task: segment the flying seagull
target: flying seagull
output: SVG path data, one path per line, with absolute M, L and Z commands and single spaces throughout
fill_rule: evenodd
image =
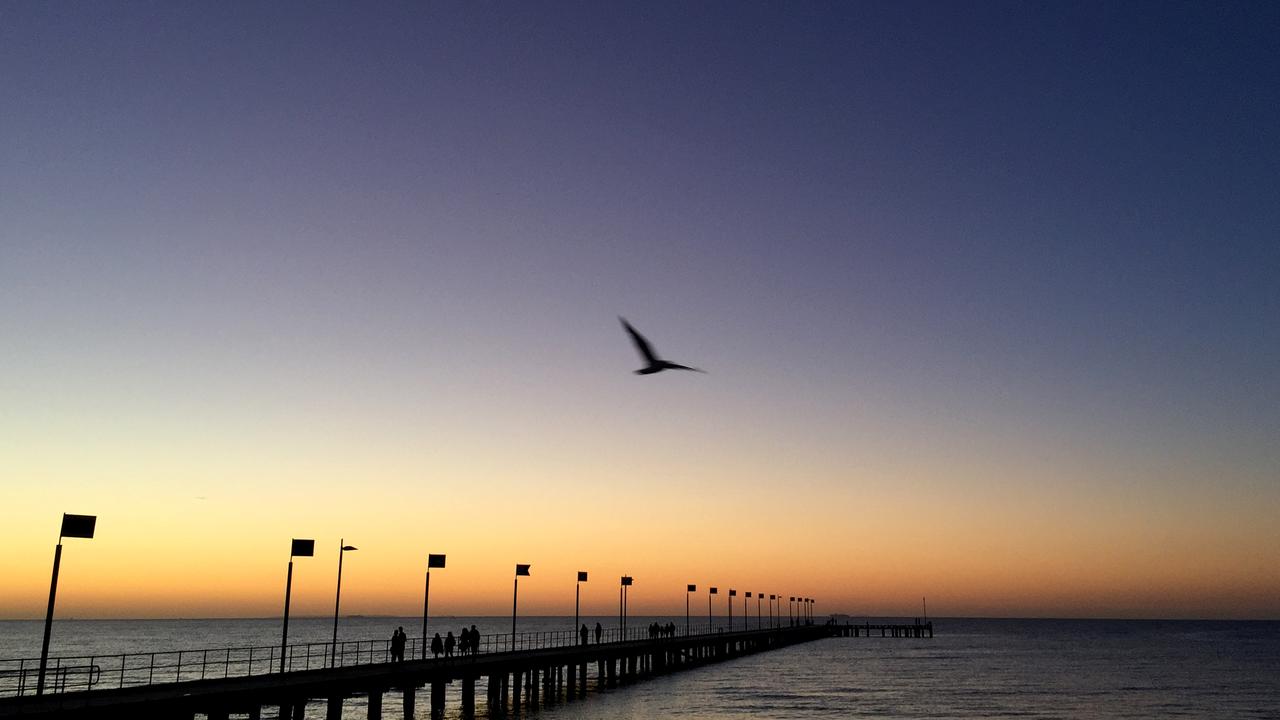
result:
M 637 374 L 651 374 L 670 369 L 677 370 L 686 370 L 706 373 L 700 369 L 666 361 L 658 357 L 646 339 L 639 333 L 623 318 L 619 317 L 622 324 L 630 336 L 638 351 L 647 363 L 646 367 L 633 371 Z

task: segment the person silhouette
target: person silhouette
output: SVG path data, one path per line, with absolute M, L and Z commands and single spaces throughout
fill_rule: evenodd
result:
M 407 637 L 401 625 L 393 634 L 391 641 L 391 658 L 392 662 L 403 662 Z
M 444 643 L 444 654 L 446 658 L 452 657 L 456 642 L 455 636 L 453 635 L 452 631 L 448 631 Z
M 470 648 L 470 634 L 468 629 L 464 626 L 460 632 L 458 638 L 458 648 L 460 656 L 465 656 L 469 654 Z
M 477 655 L 480 643 L 480 634 L 474 623 L 470 628 L 470 647 L 473 656 Z
M 438 658 L 443 651 L 443 643 L 441 637 L 437 631 L 431 643 L 431 650 L 434 657 Z
M 580 645 L 587 645 L 589 638 L 589 631 L 587 626 L 584 622 L 582 625 L 579 633 L 580 637 Z
M 598 621 L 595 626 L 594 634 L 595 636 L 595 641 L 598 645 L 601 641 L 603 629 L 601 624 Z

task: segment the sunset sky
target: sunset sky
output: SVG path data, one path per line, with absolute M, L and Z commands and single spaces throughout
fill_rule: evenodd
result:
M 819 612 L 911 616 L 928 595 L 930 615 L 1280 618 L 1280 66 L 1280 4 L 1008 3 L 75 3 L 9 3 L 0 8 L 0 619 L 42 617 L 61 513 L 98 514 L 97 538 L 65 542 L 58 617 L 274 616 L 280 612 L 290 537 L 316 538 L 318 555 L 296 562 L 294 613 L 330 613 L 339 539 L 360 547 L 344 564 L 345 613 L 418 614 L 427 552 L 448 553 L 449 567 L 432 576 L 432 614 L 508 613 L 513 563 L 531 563 L 520 605 L 529 614 L 572 614 L 574 571 L 590 570 L 583 612 L 615 612 L 618 575 L 633 574 L 632 614 L 683 613 L 685 583 L 817 597 Z M 624 315 L 669 358 L 710 372 L 644 375 L 617 318 Z

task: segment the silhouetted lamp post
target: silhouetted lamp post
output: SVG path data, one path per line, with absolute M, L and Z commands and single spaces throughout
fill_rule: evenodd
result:
M 789 596 L 789 626 L 795 626 L 794 603 L 796 598 L 793 596 Z
M 770 604 L 770 627 L 776 629 L 776 625 L 774 615 L 774 604 L 776 600 L 776 594 L 769 594 Z
M 436 568 L 442 569 L 446 567 L 446 555 L 442 554 L 429 554 L 426 573 L 424 592 L 424 606 L 422 630 L 421 659 L 425 660 L 428 648 L 427 635 L 427 631 L 429 612 L 429 596 L 431 569 Z
M 61 525 L 59 538 L 56 546 L 42 642 L 42 647 L 37 684 L 37 695 L 43 694 L 47 667 L 48 653 L 51 637 L 51 624 L 53 619 L 62 548 L 62 539 L 68 537 L 93 539 L 96 523 L 96 516 L 68 514 L 64 513 Z
M 626 628 L 627 618 L 627 590 L 633 583 L 633 578 L 630 576 L 622 576 L 620 579 L 620 622 L 624 641 L 627 634 Z
M 291 588 L 293 569 L 293 557 L 310 557 L 314 555 L 314 539 L 292 539 L 290 556 L 288 567 L 284 610 L 280 668 L 281 673 L 285 673 L 287 650 L 287 641 L 289 621 L 289 613 L 291 597 Z
M 713 614 L 712 607 L 712 596 L 718 594 L 718 587 L 710 587 L 709 590 L 708 605 L 709 633 L 714 632 Z
M 580 592 L 580 583 L 588 581 L 588 571 L 577 571 L 577 580 L 575 584 L 575 620 L 573 628 L 576 637 L 579 628 Z
M 743 615 L 744 630 L 749 630 L 749 609 L 747 601 L 752 598 L 752 591 L 745 591 Z
M 758 630 L 762 628 L 762 614 L 761 607 L 764 596 L 764 593 L 756 592 L 757 604 L 757 628 Z
M 513 591 L 512 633 L 511 645 L 511 649 L 515 651 L 516 635 L 517 602 L 518 600 L 518 578 L 521 576 L 530 576 L 530 564 L 516 564 Z
M 344 540 L 340 539 L 340 550 L 335 601 L 335 608 L 332 639 L 331 650 L 330 667 L 336 667 L 336 649 L 341 587 L 343 560 L 343 556 L 346 551 L 353 551 L 358 549 L 355 546 L 345 545 Z
M 690 635 L 691 626 L 690 625 L 690 614 L 689 610 L 690 606 L 690 593 L 694 593 L 697 589 L 696 584 L 687 584 L 686 595 L 686 636 Z
M 732 625 L 733 613 L 732 615 L 733 598 L 736 597 L 736 589 L 729 589 L 727 598 L 728 606 L 728 613 L 729 631 L 732 632 Z

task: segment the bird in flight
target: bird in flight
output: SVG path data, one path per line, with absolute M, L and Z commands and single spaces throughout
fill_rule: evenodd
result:
M 639 333 L 623 318 L 619 317 L 620 321 L 631 338 L 637 349 L 647 364 L 646 367 L 633 371 L 637 374 L 651 374 L 670 369 L 675 370 L 686 370 L 705 373 L 706 371 L 696 368 L 669 362 L 658 357 L 646 339 Z

